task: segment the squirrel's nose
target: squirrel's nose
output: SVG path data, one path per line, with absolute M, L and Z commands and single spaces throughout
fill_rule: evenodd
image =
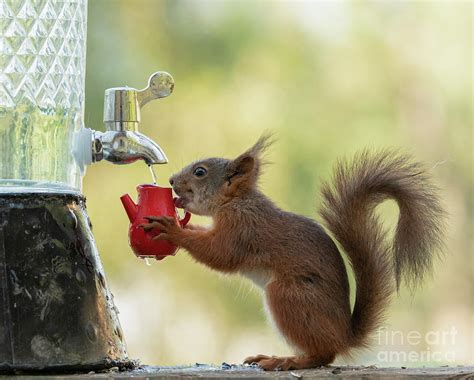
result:
M 170 185 L 172 186 L 174 182 L 172 177 L 170 177 L 169 180 Z

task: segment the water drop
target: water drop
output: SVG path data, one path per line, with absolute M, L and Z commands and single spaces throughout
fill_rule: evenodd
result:
M 148 258 L 145 258 L 144 260 L 146 265 L 149 266 L 151 266 L 151 264 Z

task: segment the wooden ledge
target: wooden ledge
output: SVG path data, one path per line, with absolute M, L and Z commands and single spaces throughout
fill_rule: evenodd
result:
M 347 379 L 351 380 L 360 379 L 392 379 L 396 380 L 407 379 L 474 379 L 474 366 L 469 366 L 417 368 L 378 368 L 374 366 L 363 367 L 353 366 L 333 366 L 317 369 L 281 372 L 265 372 L 251 366 L 231 365 L 224 363 L 220 366 L 215 366 L 200 364 L 189 366 L 163 367 L 155 366 L 142 366 L 132 371 L 121 372 L 116 368 L 100 373 L 91 372 L 87 374 L 51 375 L 38 374 L 18 375 L 14 378 L 25 380 L 39 378 L 48 380 L 71 379 L 147 379 L 153 380 L 186 379 L 196 378 L 201 379 L 266 379 L 292 380 L 303 379 L 307 380 L 326 379 Z M 6 378 L 0 375 L 0 379 Z

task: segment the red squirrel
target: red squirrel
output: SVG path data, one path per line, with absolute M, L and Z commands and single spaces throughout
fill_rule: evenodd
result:
M 328 230 L 346 253 L 356 278 L 356 300 L 351 312 L 348 277 L 342 257 L 335 243 L 321 225 L 309 218 L 280 209 L 258 189 L 257 182 L 261 173 L 263 152 L 271 145 L 271 136 L 260 137 L 255 145 L 234 159 L 210 158 L 192 163 L 170 178 L 170 182 L 177 196 L 176 205 L 194 214 L 213 217 L 213 224 L 211 228 L 189 225 L 183 230 L 174 218 L 149 216 L 149 222 L 142 226 L 147 230 L 159 228 L 161 232 L 156 238 L 163 239 L 186 249 L 195 260 L 217 271 L 228 273 L 238 273 L 252 280 L 264 290 L 266 304 L 276 326 L 297 354 L 289 357 L 259 355 L 248 357 L 243 363 L 255 363 L 265 370 L 286 370 L 310 368 L 327 365 L 338 355 L 347 355 L 351 349 L 367 347 L 372 333 L 380 324 L 391 297 L 403 279 L 409 285 L 417 285 L 431 269 L 433 258 L 443 245 L 445 213 L 429 176 L 419 163 L 413 162 L 408 156 L 390 151 L 372 153 L 365 151 L 359 154 L 350 162 L 340 162 L 336 165 L 332 184 L 324 183 L 321 191 L 323 199 L 320 214 Z M 387 199 L 394 199 L 399 205 L 399 218 L 393 242 L 387 241 L 386 232 L 374 212 L 377 205 Z

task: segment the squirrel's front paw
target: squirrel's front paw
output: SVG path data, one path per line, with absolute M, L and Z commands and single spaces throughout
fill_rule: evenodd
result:
M 146 231 L 149 231 L 155 228 L 157 228 L 161 231 L 160 234 L 154 237 L 153 240 L 167 240 L 171 242 L 176 245 L 179 245 L 179 238 L 183 231 L 179 225 L 176 219 L 172 217 L 162 216 L 148 216 L 144 218 L 150 222 L 139 225 Z

